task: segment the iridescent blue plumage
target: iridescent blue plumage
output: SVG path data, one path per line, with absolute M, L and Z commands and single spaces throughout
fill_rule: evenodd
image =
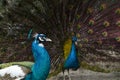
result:
M 65 55 L 64 53 L 65 56 L 66 54 L 65 59 L 63 67 L 63 76 L 64 74 L 64 70 L 67 69 L 68 70 L 68 74 L 69 74 L 69 69 L 77 70 L 80 66 L 77 55 L 77 51 L 76 44 L 75 44 L 77 40 L 77 38 L 78 37 L 74 36 L 73 35 L 72 40 L 68 40 L 67 43 L 68 41 L 68 45 L 65 41 L 64 50 Z M 70 80 L 71 80 L 71 79 L 70 75 L 68 75 L 69 79 Z M 64 80 L 65 80 L 65 76 L 64 75 Z M 68 52 L 65 51 L 68 50 Z M 66 55 L 67 52 L 68 55 Z M 70 52 L 69 50 L 70 48 Z M 67 56 L 67 57 L 66 58 L 66 56 Z
M 71 69 L 69 68 L 74 69 L 80 68 L 79 67 L 79 62 L 77 56 L 77 50 L 75 44 L 75 43 L 77 40 L 76 36 L 73 36 L 72 41 L 71 51 L 70 51 L 69 55 L 64 64 L 64 69 Z
M 50 39 L 46 38 L 47 37 L 43 34 L 37 34 L 34 41 L 33 40 L 32 46 L 32 50 L 35 62 L 33 66 L 32 67 L 32 72 L 27 75 L 25 79 L 26 80 L 46 80 L 47 77 L 49 73 L 50 69 L 50 58 L 48 53 L 46 49 L 45 49 L 43 44 L 41 43 L 44 41 L 48 41 L 46 40 L 50 41 Z

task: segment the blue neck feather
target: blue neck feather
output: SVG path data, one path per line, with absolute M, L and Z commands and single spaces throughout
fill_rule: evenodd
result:
M 34 65 L 32 67 L 32 72 L 27 75 L 25 79 L 26 80 L 46 80 L 47 77 L 49 73 L 50 69 L 50 58 L 47 51 L 46 50 L 43 46 L 39 46 L 39 42 L 35 39 L 32 44 L 32 50 L 35 61 Z
M 75 69 L 79 68 L 79 62 L 77 57 L 77 53 L 75 43 L 76 42 L 72 41 L 72 44 L 70 53 L 64 64 L 64 68 L 67 69 L 71 69 L 69 68 Z

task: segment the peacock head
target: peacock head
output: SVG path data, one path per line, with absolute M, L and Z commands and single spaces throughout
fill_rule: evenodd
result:
M 75 36 L 73 36 L 72 39 L 72 40 L 77 46 L 77 37 Z
M 41 34 L 35 33 L 36 34 L 32 37 L 36 38 L 34 39 L 37 40 L 40 42 L 42 42 L 51 41 L 49 42 L 53 41 L 49 38 L 47 38 L 45 34 Z
M 43 34 L 35 33 L 34 35 L 33 33 L 33 38 L 35 38 L 35 40 L 40 42 L 53 41 L 51 39 L 47 38 L 45 34 Z M 30 40 L 32 37 L 33 29 L 30 29 L 28 34 L 28 38 L 26 38 Z
M 73 36 L 72 39 L 72 41 L 76 42 L 77 41 L 77 37 L 75 36 Z
M 73 42 L 77 42 L 77 39 L 76 32 L 72 32 L 72 40 Z

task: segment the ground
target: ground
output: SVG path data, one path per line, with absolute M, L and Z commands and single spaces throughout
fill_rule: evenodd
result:
M 70 71 L 70 75 L 72 79 L 73 80 L 120 80 L 120 72 L 114 72 L 108 73 L 96 72 L 84 69 L 80 68 L 79 70 L 75 71 Z M 53 77 L 52 77 L 49 79 L 46 80 L 63 80 L 63 74 L 61 73 L 60 72 L 57 76 Z M 67 72 L 64 73 L 67 75 Z M 68 80 L 67 78 L 66 80 Z

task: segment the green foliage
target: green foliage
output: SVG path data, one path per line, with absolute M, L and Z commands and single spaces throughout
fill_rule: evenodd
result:
M 85 69 L 87 69 L 98 72 L 103 72 L 107 73 L 111 71 L 103 69 L 96 65 L 94 66 L 90 65 L 85 62 L 81 62 L 81 67 Z
M 114 72 L 112 71 L 116 72 L 120 72 L 120 68 L 112 69 L 111 70 L 100 68 L 99 65 L 90 65 L 87 63 L 83 61 L 82 63 L 81 61 L 81 67 L 85 69 L 86 69 L 98 72 L 103 72 L 105 73 Z

